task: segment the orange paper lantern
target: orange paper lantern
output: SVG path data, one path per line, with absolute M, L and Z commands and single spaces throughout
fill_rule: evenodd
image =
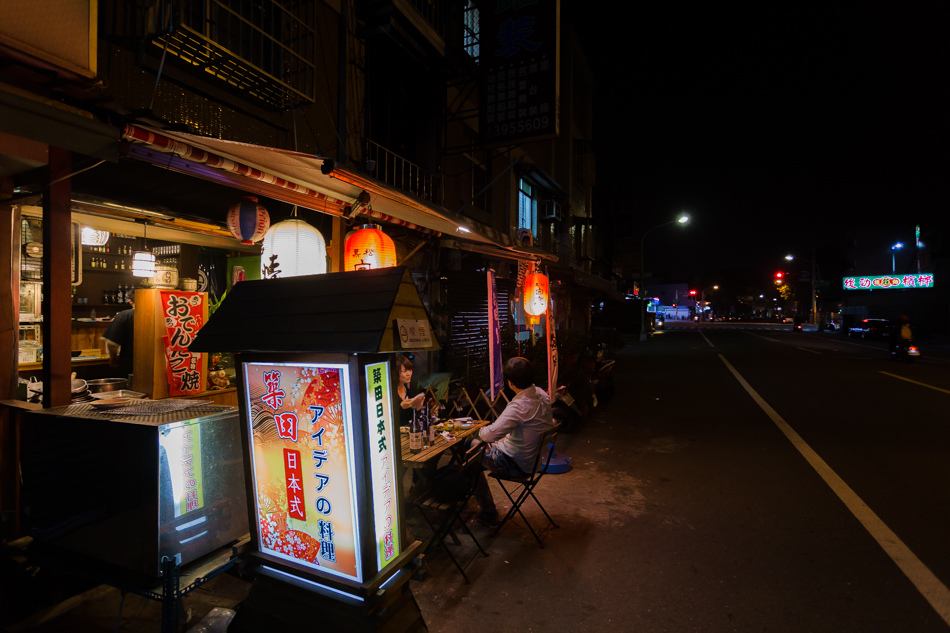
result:
M 548 278 L 541 272 L 536 271 L 526 275 L 524 283 L 524 303 L 525 311 L 528 315 L 535 316 L 540 316 L 546 312 L 549 294 L 549 287 Z
M 396 266 L 396 252 L 393 240 L 375 225 L 367 225 L 353 233 L 346 239 L 344 255 L 344 271 L 363 270 L 369 270 Z

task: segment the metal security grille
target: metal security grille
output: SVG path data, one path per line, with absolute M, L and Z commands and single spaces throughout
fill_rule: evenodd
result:
M 137 4 L 147 40 L 197 71 L 209 74 L 226 83 L 228 87 L 273 109 L 284 109 L 315 100 L 315 70 L 314 63 L 317 40 L 314 28 L 315 13 L 313 0 L 279 2 L 275 0 L 208 0 L 202 2 L 187 2 L 180 0 L 154 0 Z
M 486 272 L 450 272 L 442 283 L 444 299 L 450 310 L 450 318 L 446 359 L 446 370 L 457 376 L 482 387 L 488 386 L 489 376 L 488 337 L 488 305 Z M 512 325 L 509 308 L 509 297 L 514 283 L 507 279 L 496 279 L 500 323 L 502 328 Z

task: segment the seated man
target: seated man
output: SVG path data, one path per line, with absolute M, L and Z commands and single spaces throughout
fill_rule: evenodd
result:
M 489 443 L 482 464 L 485 469 L 496 475 L 514 478 L 527 476 L 533 468 L 541 436 L 553 427 L 551 402 L 547 393 L 534 385 L 534 365 L 525 358 L 517 357 L 508 360 L 503 371 L 504 380 L 515 395 L 495 422 L 481 429 L 478 438 Z M 499 517 L 484 472 L 479 472 L 474 495 L 481 509 L 476 521 L 487 527 L 497 527 Z

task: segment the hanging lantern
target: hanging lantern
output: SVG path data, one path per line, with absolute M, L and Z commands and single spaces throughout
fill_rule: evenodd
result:
M 132 275 L 138 277 L 152 277 L 155 272 L 155 256 L 151 253 L 142 251 L 138 251 L 133 254 L 132 269 Z
M 365 225 L 347 238 L 345 243 L 344 266 L 344 271 L 363 270 L 369 270 L 396 266 L 396 252 L 393 240 L 388 236 L 376 225 Z
M 326 273 L 327 265 L 325 240 L 319 231 L 302 220 L 293 218 L 280 222 L 270 227 L 263 237 L 261 261 L 261 275 L 262 279 L 281 278 Z
M 524 303 L 525 311 L 528 315 L 535 316 L 540 316 L 546 312 L 549 294 L 549 287 L 548 278 L 542 273 L 537 270 L 525 276 L 524 287 Z
M 268 212 L 258 201 L 257 197 L 245 196 L 241 201 L 230 208 L 227 215 L 227 226 L 232 235 L 240 240 L 242 244 L 249 245 L 262 239 L 270 226 L 270 218 Z
M 98 230 L 88 226 L 83 226 L 81 230 L 81 244 L 87 246 L 102 246 L 108 243 L 110 235 L 109 231 Z
M 147 241 L 147 231 L 148 221 L 143 222 L 143 250 L 133 252 L 132 273 L 134 277 L 152 277 L 155 272 L 155 266 L 156 260 L 154 254 L 148 250 Z

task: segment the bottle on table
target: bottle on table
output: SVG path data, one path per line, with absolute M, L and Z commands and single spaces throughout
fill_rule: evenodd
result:
M 417 410 L 413 410 L 413 415 L 409 435 L 409 447 L 411 453 L 418 453 L 422 450 L 423 444 L 423 434 Z

